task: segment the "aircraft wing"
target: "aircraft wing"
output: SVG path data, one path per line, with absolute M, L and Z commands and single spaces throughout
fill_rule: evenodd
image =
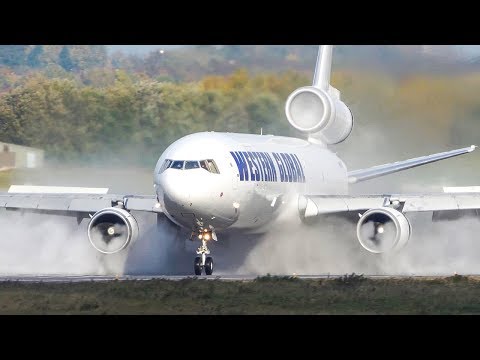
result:
M 10 192 L 8 193 L 0 193 L 0 208 L 27 212 L 56 213 L 60 215 L 79 216 L 87 216 L 103 209 L 114 206 L 123 205 L 126 210 L 144 211 L 148 212 L 161 213 L 163 212 L 154 195 L 118 195 L 98 193 L 71 193 L 45 192 L 41 193 L 33 192 Z M 27 187 L 26 191 L 38 189 L 34 187 Z M 62 188 L 65 189 L 73 189 L 71 188 Z
M 323 215 L 346 213 L 361 213 L 373 208 L 388 207 L 392 207 L 403 213 L 416 212 L 426 212 L 431 211 L 438 216 L 455 213 L 459 214 L 464 211 L 480 210 L 480 193 L 439 193 L 437 194 L 399 194 L 371 195 L 347 196 L 300 196 L 299 201 L 299 210 L 301 215 L 305 218 L 312 218 L 319 217 Z
M 477 147 L 473 145 L 469 147 L 436 154 L 420 157 L 388 164 L 381 165 L 365 169 L 348 172 L 349 183 L 355 183 L 386 175 L 427 164 L 457 156 L 473 152 Z

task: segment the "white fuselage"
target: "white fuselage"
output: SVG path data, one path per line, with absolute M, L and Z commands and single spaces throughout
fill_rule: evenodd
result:
M 268 135 L 204 132 L 185 136 L 168 147 L 159 159 L 154 172 L 154 182 L 158 199 L 167 217 L 176 224 L 190 230 L 208 228 L 218 231 L 228 229 L 258 230 L 271 221 L 289 204 L 298 203 L 298 194 L 319 195 L 335 194 L 334 195 L 346 194 L 348 190 L 347 169 L 343 161 L 323 145 L 313 144 L 301 139 Z M 216 169 L 212 171 L 208 166 L 212 161 Z

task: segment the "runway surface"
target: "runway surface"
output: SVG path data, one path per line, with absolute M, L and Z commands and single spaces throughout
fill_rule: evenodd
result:
M 143 276 L 137 275 L 107 276 L 97 275 L 0 275 L 0 282 L 53 283 L 67 283 L 90 282 L 128 281 L 137 281 L 162 280 L 179 281 L 187 279 L 230 281 L 252 281 L 258 278 L 258 275 L 240 275 L 196 276 L 192 275 L 186 276 L 144 275 Z M 456 274 L 444 274 L 442 275 L 363 275 L 363 277 L 371 279 L 437 279 L 453 276 Z M 278 277 L 293 277 L 305 280 L 328 279 L 341 278 L 349 275 L 340 275 L 322 274 L 320 275 L 275 275 Z M 480 279 L 480 274 L 473 274 L 469 275 L 463 274 L 461 275 Z

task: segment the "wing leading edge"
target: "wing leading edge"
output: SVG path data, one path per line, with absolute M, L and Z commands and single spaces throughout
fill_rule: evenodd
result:
M 67 193 L 63 194 L 57 193 L 0 193 L 0 208 L 4 208 L 8 210 L 13 210 L 31 212 L 39 212 L 58 213 L 64 215 L 78 216 L 78 214 L 88 214 L 96 212 L 106 208 L 118 206 L 125 208 L 127 210 L 144 211 L 156 213 L 162 213 L 162 210 L 154 195 L 120 195 L 98 194 L 73 194 Z
M 352 171 L 348 173 L 348 179 L 351 184 L 383 176 L 404 170 L 424 165 L 457 156 L 473 152 L 477 148 L 473 144 L 472 146 L 465 148 L 430 155 L 392 163 L 386 164 L 364 169 Z

